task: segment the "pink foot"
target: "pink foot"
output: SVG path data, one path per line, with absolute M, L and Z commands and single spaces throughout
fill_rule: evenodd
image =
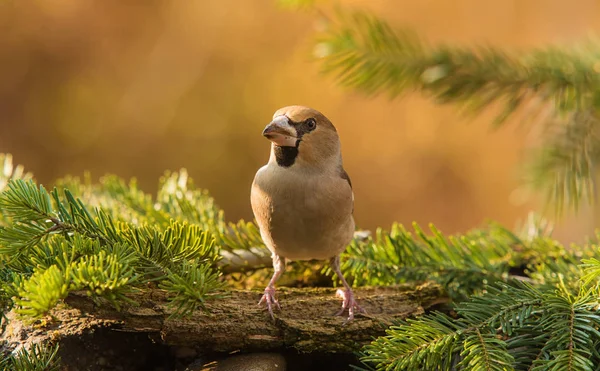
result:
M 270 315 L 274 321 L 273 307 L 276 306 L 279 310 L 281 309 L 279 304 L 276 298 L 275 297 L 275 288 L 273 287 L 269 287 L 265 288 L 264 293 L 259 302 L 258 305 L 260 305 L 264 302 L 266 302 L 268 311 L 269 311 Z
M 342 303 L 342 307 L 340 311 L 335 314 L 339 316 L 343 314 L 346 309 L 348 309 L 349 315 L 344 324 L 344 325 L 353 320 L 354 318 L 355 311 L 358 313 L 364 313 L 366 312 L 356 301 L 353 293 L 351 289 L 342 290 L 341 288 L 336 291 L 336 296 L 340 297 L 343 301 Z

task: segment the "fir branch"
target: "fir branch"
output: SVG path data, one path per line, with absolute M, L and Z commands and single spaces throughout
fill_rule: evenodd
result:
M 375 240 L 369 239 L 363 242 L 354 241 L 343 255 L 343 271 L 349 274 L 354 280 L 354 285 L 385 285 L 411 280 L 431 279 L 442 284 L 454 298 L 460 298 L 483 289 L 485 285 L 500 281 L 506 281 L 509 277 L 510 260 L 514 259 L 512 247 L 520 242 L 516 236 L 502 228 L 493 226 L 486 232 L 476 231 L 460 236 L 445 237 L 434 226 L 430 226 L 433 235 L 427 236 L 417 224 L 412 225 L 416 232 L 416 238 L 402 226 L 394 224 L 390 233 L 381 230 L 377 231 Z
M 373 95 L 387 92 L 393 98 L 407 91 L 420 91 L 442 103 L 453 103 L 464 107 L 466 112 L 478 113 L 491 106 L 502 106 L 494 121 L 494 127 L 502 124 L 517 111 L 521 111 L 525 120 L 539 123 L 547 129 L 541 148 L 532 159 L 531 185 L 544 190 L 549 200 L 555 203 L 557 212 L 562 212 L 564 206 L 577 209 L 580 203 L 593 201 L 596 164 L 600 159 L 597 137 L 600 77 L 597 72 L 597 60 L 600 52 L 597 44 L 591 43 L 577 47 L 551 47 L 524 53 L 510 53 L 491 47 L 466 48 L 428 45 L 409 31 L 396 31 L 383 20 L 363 12 L 340 12 L 317 42 L 315 50 L 322 63 L 322 69 L 326 74 L 333 75 L 340 84 Z
M 156 199 L 138 188 L 134 178 L 127 183 L 114 175 L 108 175 L 101 178 L 99 184 L 92 184 L 89 174 L 85 175 L 83 180 L 75 177 L 66 177 L 58 181 L 60 190 L 71 189 L 75 190 L 72 194 L 79 195 L 87 205 L 102 209 L 108 217 L 141 227 L 142 222 L 167 229 L 173 220 L 194 224 L 212 233 L 225 258 L 219 263 L 230 272 L 259 269 L 263 264 L 254 264 L 270 258 L 270 253 L 264 246 L 256 225 L 242 220 L 236 223 L 225 222 L 224 214 L 207 191 L 196 187 L 184 168 L 177 172 L 166 172 L 160 180 Z
M 112 228 L 112 224 L 107 216 L 100 211 L 98 217 L 102 223 L 98 224 L 92 215 L 79 200 L 75 199 L 69 191 L 65 190 L 64 194 L 67 205 L 61 199 L 56 188 L 51 196 L 42 185 L 37 186 L 32 181 L 12 180 L 8 184 L 7 188 L 0 196 L 0 207 L 12 218 L 13 222 L 11 226 L 0 229 L 0 254 L 7 256 L 17 255 L 37 244 L 53 233 L 70 233 L 77 232 L 86 235 L 91 238 L 98 238 L 102 239 L 112 236 L 108 228 Z M 102 234 L 98 234 L 100 227 L 104 227 Z
M 597 329 L 600 325 L 600 313 L 597 308 L 597 298 L 588 296 L 580 297 L 575 297 L 566 292 L 559 291 L 554 294 L 547 294 L 544 301 L 545 309 L 548 313 L 542 320 L 540 324 L 544 331 L 551 334 L 542 351 L 546 356 L 535 361 L 532 371 L 553 370 L 564 370 L 568 371 L 583 370 L 593 370 L 595 365 L 591 358 L 593 354 L 594 343 L 600 339 L 600 333 Z
M 98 254 L 85 256 L 70 266 L 67 272 L 70 273 L 71 291 L 85 289 L 90 296 L 101 296 L 108 299 L 118 310 L 119 306 L 118 302 L 126 299 L 125 294 L 131 291 L 132 286 L 140 277 L 134 273 L 133 268 L 129 266 L 127 259 L 123 259 L 123 255 L 107 254 L 106 251 L 100 251 Z
M 417 84 L 421 75 L 427 68 L 422 61 L 424 57 L 423 44 L 413 35 L 408 33 L 396 34 L 388 24 L 364 13 L 339 13 L 338 15 L 338 23 L 330 24 L 326 34 L 319 38 L 315 51 L 318 57 L 322 58 L 322 67 L 324 72 L 335 76 L 338 82 L 347 87 L 358 88 L 368 94 L 374 94 L 380 91 L 389 91 L 394 97 L 413 84 Z
M 600 259 L 600 248 L 595 244 L 589 244 L 582 246 L 573 245 L 568 248 L 562 247 L 562 251 L 556 254 L 540 255 L 529 262 L 527 272 L 539 288 L 552 289 L 559 287 L 563 287 L 572 292 L 578 292 L 583 289 L 592 289 L 598 286 L 598 278 L 594 269 L 594 260 Z M 541 243 L 537 246 L 535 251 L 540 251 L 546 246 L 553 246 L 549 243 Z
M 383 20 L 362 11 L 338 12 L 336 22 L 331 23 L 325 34 L 319 38 L 317 47 L 325 72 L 334 75 L 341 84 L 373 94 L 388 92 L 394 97 L 408 89 L 425 91 L 443 102 L 467 103 L 477 110 L 487 107 L 493 102 L 506 100 L 506 110 L 510 113 L 527 101 L 528 96 L 534 95 L 541 99 L 551 101 L 560 112 L 570 112 L 589 105 L 596 96 L 596 88 L 600 82 L 600 78 L 595 70 L 598 52 L 595 45 L 590 45 L 586 48 L 548 48 L 523 54 L 509 53 L 490 47 L 466 48 L 427 45 L 410 31 L 396 31 Z
M 457 347 L 459 337 L 465 329 L 462 323 L 454 321 L 439 312 L 421 317 L 417 320 L 409 320 L 397 326 L 393 326 L 386 331 L 387 335 L 377 339 L 363 349 L 364 353 L 360 361 L 377 365 L 377 369 L 417 371 L 426 370 L 451 370 Z
M 215 294 L 215 291 L 224 288 L 225 284 L 219 281 L 219 274 L 213 271 L 209 264 L 193 264 L 186 261 L 175 271 L 169 271 L 169 275 L 161 282 L 159 286 L 172 294 L 169 299 L 171 305 L 174 310 L 171 317 L 180 317 L 191 313 L 198 308 L 206 309 L 204 304 L 207 298 L 221 298 L 224 294 Z
M 50 220 L 48 221 L 56 220 L 56 215 L 53 208 L 51 198 L 49 194 L 43 186 L 37 187 L 33 181 L 11 180 L 7 185 L 7 191 L 3 192 L 0 201 L 0 206 L 6 212 L 10 214 L 15 222 L 23 222 L 34 221 L 36 222 Z
M 68 189 L 63 189 L 62 196 L 56 188 L 51 195 L 42 187 L 37 187 L 34 183 L 16 180 L 10 182 L 7 189 L 0 197 L 14 222 L 0 231 L 0 256 L 11 266 L 24 271 L 29 267 L 36 266 L 36 272 L 29 278 L 14 283 L 18 289 L 18 297 L 15 302 L 26 316 L 38 317 L 44 314 L 71 291 L 86 289 L 92 294 L 107 298 L 113 305 L 118 306 L 119 301 L 127 300 L 126 293 L 142 282 L 150 280 L 168 281 L 174 284 L 187 284 L 188 290 L 174 290 L 173 302 L 186 304 L 185 313 L 223 286 L 215 269 L 219 256 L 214 237 L 198 225 L 191 225 L 186 222 L 172 221 L 165 227 L 144 225 L 139 227 L 123 221 L 116 221 L 100 208 L 91 213 L 81 200 L 75 198 Z M 130 200 L 148 200 L 144 195 L 133 192 Z M 184 271 L 178 270 L 182 265 L 188 268 Z M 156 214 L 147 213 L 148 220 Z M 114 182 L 115 187 L 122 183 Z
M 15 304 L 18 306 L 17 313 L 30 318 L 38 318 L 44 315 L 51 309 L 61 300 L 67 296 L 69 286 L 64 274 L 55 264 L 48 269 L 35 271 L 29 279 L 15 282 L 18 288 L 18 296 L 15 300 Z
M 229 251 L 236 249 L 243 250 L 258 249 L 263 250 L 258 253 L 261 254 L 268 254 L 270 257 L 270 252 L 265 248 L 259 229 L 255 223 L 247 222 L 241 220 L 236 223 L 231 223 L 219 230 L 218 237 L 218 243 L 223 246 L 227 246 Z
M 539 188 L 547 187 L 547 203 L 554 203 L 558 212 L 567 209 L 577 209 L 582 202 L 593 203 L 595 195 L 595 182 L 596 170 L 595 165 L 600 159 L 600 137 L 597 131 L 600 122 L 597 111 L 589 109 L 585 111 L 576 111 L 567 115 L 563 118 L 561 123 L 553 125 L 544 135 L 546 139 L 544 144 L 533 157 L 528 174 L 533 185 Z
M 26 249 L 37 243 L 43 238 L 49 234 L 58 230 L 58 226 L 60 221 L 52 206 L 51 198 L 47 191 L 41 186 L 38 188 L 32 181 L 16 180 L 11 180 L 8 183 L 5 191 L 0 196 L 0 207 L 5 215 L 9 216 L 13 222 L 12 228 L 4 227 L 0 228 L 0 253 L 7 256 L 17 255 L 22 249 Z
M 29 350 L 23 348 L 16 354 L 4 359 L 0 365 L 4 371 L 58 371 L 61 369 L 60 364 L 60 356 L 58 355 L 59 345 L 45 345 L 33 344 Z
M 211 234 L 203 230 L 198 226 L 185 223 L 172 222 L 170 226 L 162 232 L 149 227 L 127 229 L 122 232 L 123 242 L 131 244 L 139 260 L 138 266 L 139 272 L 144 274 L 149 279 L 159 279 L 171 270 L 187 261 L 205 262 L 214 265 L 219 259 L 218 250 L 215 246 L 215 241 Z
M 493 329 L 498 329 L 503 333 L 509 336 L 513 334 L 514 329 L 522 327 L 527 319 L 533 314 L 542 303 L 542 299 L 543 293 L 534 287 L 524 282 L 516 282 L 511 286 L 504 284 L 488 287 L 485 294 L 481 296 L 472 296 L 470 300 L 456 305 L 456 310 L 464 320 L 471 324 L 479 324 L 478 326 L 486 326 Z
M 55 265 L 63 272 L 67 271 L 69 266 L 80 257 L 92 254 L 96 251 L 100 250 L 99 244 L 94 240 L 85 239 L 78 235 L 68 239 L 61 235 L 55 235 L 41 243 L 34 248 L 30 249 L 28 256 L 23 256 L 23 259 L 17 262 L 11 261 L 10 268 L 26 272 L 29 266 L 39 270 L 47 269 Z
M 514 360 L 513 365 L 514 369 L 520 371 L 530 371 L 530 370 L 534 361 L 542 356 L 542 348 L 549 338 L 550 334 L 541 331 L 534 321 L 530 320 L 523 326 L 517 328 L 513 331 L 513 335 L 506 340 L 506 345 L 508 353 L 512 356 Z
M 379 339 L 363 349 L 362 361 L 379 370 L 419 369 L 423 370 L 468 369 L 514 370 L 593 370 L 592 366 L 600 362 L 600 355 L 597 350 L 600 339 L 600 317 L 598 269 L 598 258 L 584 259 L 584 264 L 574 270 L 570 267 L 584 251 L 594 251 L 587 254 L 598 254 L 598 247 L 593 245 L 582 249 L 574 246 L 568 254 L 563 248 L 562 255 L 549 259 L 552 263 L 538 264 L 539 277 L 551 277 L 546 281 L 535 285 L 520 281 L 487 286 L 482 296 L 473 296 L 454 307 L 459 319 L 453 319 L 441 314 L 429 315 L 401 324 L 399 328 L 390 329 L 387 336 Z M 447 330 L 434 337 L 427 332 L 440 326 Z M 545 237 L 536 237 L 529 243 L 554 243 Z M 438 348 L 438 342 L 452 341 L 452 348 Z M 420 343 L 408 347 L 405 339 L 420 339 Z M 439 351 L 444 353 L 431 360 L 427 354 Z M 566 270 L 552 271 L 556 264 Z M 455 327 L 448 327 L 448 321 Z M 455 360 L 449 365 L 448 360 Z
M 0 198 L 0 205 L 5 199 L 6 209 L 13 217 L 16 223 L 13 227 L 3 229 L 0 234 L 0 241 L 11 242 L 13 237 L 18 241 L 26 239 L 29 246 L 38 243 L 41 238 L 55 231 L 64 231 L 77 234 L 93 240 L 97 240 L 104 245 L 110 245 L 118 243 L 127 243 L 135 246 L 142 255 L 152 256 L 154 250 L 168 255 L 161 258 L 164 262 L 168 260 L 176 263 L 182 259 L 201 258 L 214 254 L 214 244 L 211 240 L 210 234 L 202 230 L 201 226 L 173 221 L 162 231 L 150 226 L 136 227 L 124 222 L 116 222 L 101 209 L 97 209 L 95 213 L 91 213 L 82 202 L 74 197 L 69 190 L 64 190 L 64 202 L 59 195 L 56 189 L 52 194 L 57 211 L 53 206 L 47 193 L 43 187 L 37 187 L 32 183 L 26 183 L 22 181 L 9 182 L 9 190 L 4 192 Z M 23 230 L 19 222 L 33 224 L 48 220 L 55 226 L 43 230 L 44 234 L 22 233 L 17 238 L 13 236 L 15 230 L 19 232 Z M 38 228 L 33 231 L 38 232 L 42 228 Z
M 589 259 L 583 259 L 580 267 L 583 271 L 582 283 L 584 287 L 588 288 L 597 289 L 600 285 L 600 258 L 591 258 Z
M 458 366 L 471 370 L 502 371 L 515 370 L 512 366 L 514 359 L 508 352 L 506 343 L 494 333 L 484 333 L 477 327 L 474 332 L 465 337 L 463 343 L 464 348 L 461 354 L 462 359 Z
M 414 320 L 409 320 L 389 329 L 386 336 L 376 340 L 364 348 L 361 361 L 375 365 L 377 369 L 396 370 L 452 370 L 459 359 L 458 368 L 500 370 L 513 370 L 514 356 L 509 352 L 508 343 L 498 336 L 502 333 L 512 334 L 512 329 L 522 326 L 530 316 L 538 314 L 544 295 L 531 286 L 520 282 L 514 286 L 503 285 L 495 287 L 491 286 L 488 293 L 457 306 L 456 310 L 460 318 L 456 320 L 444 314 L 438 313 L 423 316 Z

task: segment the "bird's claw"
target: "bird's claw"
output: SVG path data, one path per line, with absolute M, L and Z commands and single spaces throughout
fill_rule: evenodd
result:
M 354 313 L 367 313 L 357 302 L 354 297 L 352 290 L 350 289 L 342 290 L 341 288 L 336 291 L 336 296 L 342 298 L 342 307 L 340 311 L 336 313 L 336 317 L 342 315 L 347 308 L 349 313 L 348 317 L 344 323 L 344 325 L 350 322 L 354 319 Z
M 269 287 L 265 288 L 264 293 L 260 300 L 258 304 L 260 306 L 264 301 L 267 305 L 267 308 L 272 319 L 275 320 L 275 318 L 273 312 L 273 307 L 275 306 L 279 311 L 281 308 L 279 304 L 279 303 L 275 297 L 275 288 L 273 287 Z

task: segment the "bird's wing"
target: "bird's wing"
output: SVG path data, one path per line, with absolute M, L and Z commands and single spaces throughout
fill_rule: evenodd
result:
M 341 167 L 340 175 L 342 179 L 346 180 L 349 185 L 351 190 L 352 190 L 352 214 L 354 210 L 354 196 L 352 184 L 351 180 L 347 172 L 342 168 Z

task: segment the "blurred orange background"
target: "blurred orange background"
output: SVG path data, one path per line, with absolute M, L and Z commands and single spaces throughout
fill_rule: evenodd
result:
M 326 114 L 336 125 L 341 135 L 345 165 L 355 186 L 357 224 L 362 228 L 388 227 L 393 221 L 434 223 L 446 233 L 463 231 L 493 219 L 511 227 L 540 203 L 522 190 L 519 173 L 529 141 L 528 133 L 514 125 L 495 132 L 489 129 L 490 114 L 467 120 L 453 106 L 439 106 L 415 93 L 392 101 L 384 96 L 373 99 L 340 88 L 329 78 L 319 74 L 319 65 L 311 57 L 312 38 L 318 25 L 314 13 L 281 10 L 273 0 L 172 1 L 152 0 L 27 1 L 7 0 L 0 4 L 0 152 L 9 153 L 46 185 L 62 175 L 91 171 L 94 177 L 109 173 L 138 178 L 143 189 L 154 193 L 158 177 L 167 169 L 186 168 L 199 186 L 209 189 L 230 220 L 252 219 L 248 194 L 255 171 L 268 160 L 269 143 L 260 133 L 278 107 L 294 104 L 310 105 Z M 497 1 L 465 0 L 447 1 L 343 0 L 342 5 L 370 10 L 388 19 L 393 26 L 413 28 L 427 40 L 465 46 L 483 44 L 523 50 L 552 43 L 569 44 L 584 39 L 600 27 L 600 2 L 589 0 L 573 3 L 559 0 Z M 557 235 L 563 239 L 575 239 L 593 229 L 593 212 L 584 210 L 579 217 L 563 220 Z

